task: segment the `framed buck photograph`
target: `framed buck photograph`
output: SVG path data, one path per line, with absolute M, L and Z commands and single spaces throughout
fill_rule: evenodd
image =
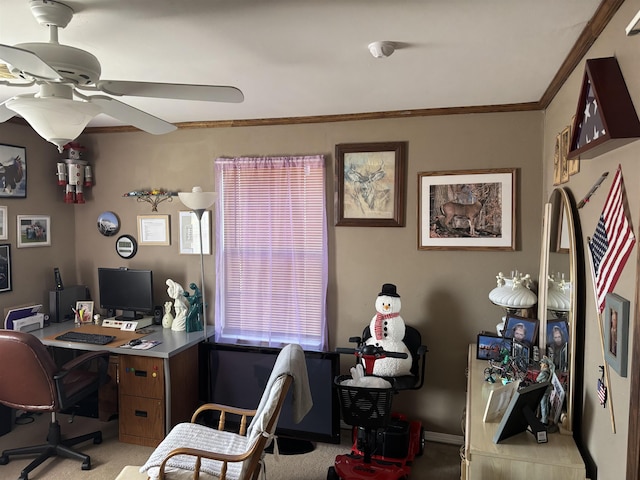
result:
M 418 209 L 419 213 L 418 250 L 515 250 L 516 169 L 489 169 L 479 170 L 424 172 L 418 173 Z

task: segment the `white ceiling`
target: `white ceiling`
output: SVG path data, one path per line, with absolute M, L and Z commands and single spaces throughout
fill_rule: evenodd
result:
M 233 104 L 124 97 L 118 99 L 173 123 L 182 122 L 297 117 L 535 102 L 540 100 L 598 6 L 601 0 L 217 0 L 68 0 L 76 14 L 69 25 L 59 32 L 59 42 L 92 52 L 102 63 L 102 79 L 231 85 L 241 88 L 246 98 L 243 103 Z M 35 21 L 25 0 L 3 0 L 0 9 L 0 44 L 48 41 L 48 30 Z M 389 58 L 373 58 L 366 46 L 377 39 L 396 42 L 399 47 Z M 0 85 L 0 102 L 27 91 Z M 88 126 L 120 125 L 110 117 L 100 114 Z

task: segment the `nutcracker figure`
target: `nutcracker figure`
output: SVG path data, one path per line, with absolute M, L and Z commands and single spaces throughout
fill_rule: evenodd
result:
M 84 194 L 84 187 L 89 187 L 93 186 L 92 170 L 88 162 L 82 159 L 84 147 L 74 141 L 65 145 L 64 148 L 67 158 L 62 161 L 57 163 L 57 169 L 58 185 L 65 186 L 64 202 L 81 204 L 85 203 Z

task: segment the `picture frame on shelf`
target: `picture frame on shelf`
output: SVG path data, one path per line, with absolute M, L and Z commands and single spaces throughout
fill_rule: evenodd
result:
M 179 211 L 180 235 L 180 254 L 200 254 L 200 230 L 198 226 L 198 219 L 196 215 L 193 211 Z M 201 220 L 203 255 L 211 255 L 211 242 L 210 211 L 204 210 Z
M 16 235 L 18 248 L 51 246 L 51 220 L 49 215 L 17 215 L 17 230 Z
M 605 361 L 622 377 L 627 377 L 629 312 L 630 302 L 624 298 L 614 293 L 608 293 L 605 298 L 604 325 L 604 339 Z
M 516 168 L 497 169 L 423 172 L 418 172 L 418 250 L 498 250 L 511 251 L 515 250 L 516 217 Z
M 93 318 L 94 302 L 90 301 L 83 300 L 81 301 L 77 301 L 75 310 L 76 314 L 79 318 L 79 323 L 87 324 L 93 322 Z
M 512 349 L 512 340 L 504 338 L 492 333 L 485 332 L 477 335 L 477 341 L 476 358 L 480 360 L 501 360 L 503 351 L 511 353 Z
M 4 186 L 0 191 L 0 198 L 26 198 L 27 192 L 27 172 L 26 147 L 4 144 L 0 144 L 0 166 L 2 167 L 0 173 L 0 185 Z
M 166 246 L 170 245 L 169 215 L 141 215 L 137 216 L 138 230 L 138 244 L 141 246 Z
M 529 318 L 508 314 L 505 322 L 504 337 L 534 345 L 537 339 L 538 333 L 539 320 L 534 318 Z
M 336 168 L 335 174 L 336 202 L 335 206 L 336 226 L 393 227 L 405 227 L 407 152 L 407 142 L 379 142 L 369 143 L 337 144 L 335 148 Z
M 10 244 L 0 244 L 0 293 L 12 291 L 12 282 L 11 259 L 11 248 Z
M 8 240 L 8 206 L 0 206 L 0 240 Z

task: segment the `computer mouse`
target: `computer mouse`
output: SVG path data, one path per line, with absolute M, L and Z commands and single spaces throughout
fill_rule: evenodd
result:
M 142 340 L 138 339 L 134 339 L 129 342 L 130 347 L 131 346 L 135 346 L 138 345 L 142 343 Z

